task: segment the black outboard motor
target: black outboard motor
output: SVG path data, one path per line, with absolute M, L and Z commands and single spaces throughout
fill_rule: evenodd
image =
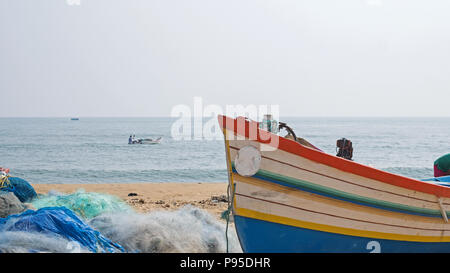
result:
M 349 140 L 345 138 L 344 138 L 337 140 L 337 148 L 336 146 L 337 151 L 337 155 L 336 156 L 344 158 L 350 160 L 352 160 L 353 153 L 352 142 Z

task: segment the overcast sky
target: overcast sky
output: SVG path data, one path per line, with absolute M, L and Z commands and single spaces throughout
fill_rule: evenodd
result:
M 224 1 L 204 0 L 79 0 L 81 5 L 68 5 L 78 0 L 0 0 L 0 117 L 35 116 L 169 116 L 174 105 L 181 104 L 192 106 L 194 96 L 202 97 L 204 104 L 279 104 L 281 116 L 450 116 L 450 0 L 325 0 L 293 1 L 231 0 Z

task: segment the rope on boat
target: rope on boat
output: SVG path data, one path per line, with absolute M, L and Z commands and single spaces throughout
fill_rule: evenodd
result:
M 5 173 L 2 173 L 0 177 L 0 189 L 5 188 L 11 188 L 12 186 L 9 180 L 9 175 Z
M 235 191 L 235 185 L 233 185 L 233 191 L 231 195 L 231 201 L 230 198 L 230 192 L 231 190 L 230 183 L 228 183 L 227 193 L 228 207 L 226 213 L 226 222 L 227 220 L 226 226 L 226 230 L 225 234 L 226 238 L 226 253 L 229 253 L 229 246 L 228 233 L 228 229 L 232 207 L 234 201 Z
M 443 205 L 441 197 L 438 197 L 438 204 L 439 204 L 442 216 L 445 222 L 448 222 L 448 220 L 446 212 Z

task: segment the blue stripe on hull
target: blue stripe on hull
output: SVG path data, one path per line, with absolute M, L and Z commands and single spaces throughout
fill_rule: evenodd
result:
M 244 252 L 275 253 L 279 252 L 286 253 L 290 252 L 301 253 L 356 253 L 358 252 L 367 253 L 378 249 L 382 252 L 413 253 L 427 253 L 450 252 L 450 243 L 422 242 L 415 242 L 375 239 L 324 232 L 290 226 L 236 215 L 234 218 L 235 222 L 235 226 Z

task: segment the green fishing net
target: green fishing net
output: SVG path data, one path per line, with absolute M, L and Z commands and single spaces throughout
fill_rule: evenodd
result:
M 32 202 L 32 205 L 37 209 L 45 207 L 57 207 L 61 206 L 70 209 L 78 215 L 86 219 L 90 219 L 103 213 L 111 213 L 127 211 L 131 211 L 133 209 L 119 198 L 111 195 L 92 192 L 86 192 L 83 190 L 78 190 L 77 192 L 70 194 L 64 194 L 52 192 L 46 195 L 41 195 Z

